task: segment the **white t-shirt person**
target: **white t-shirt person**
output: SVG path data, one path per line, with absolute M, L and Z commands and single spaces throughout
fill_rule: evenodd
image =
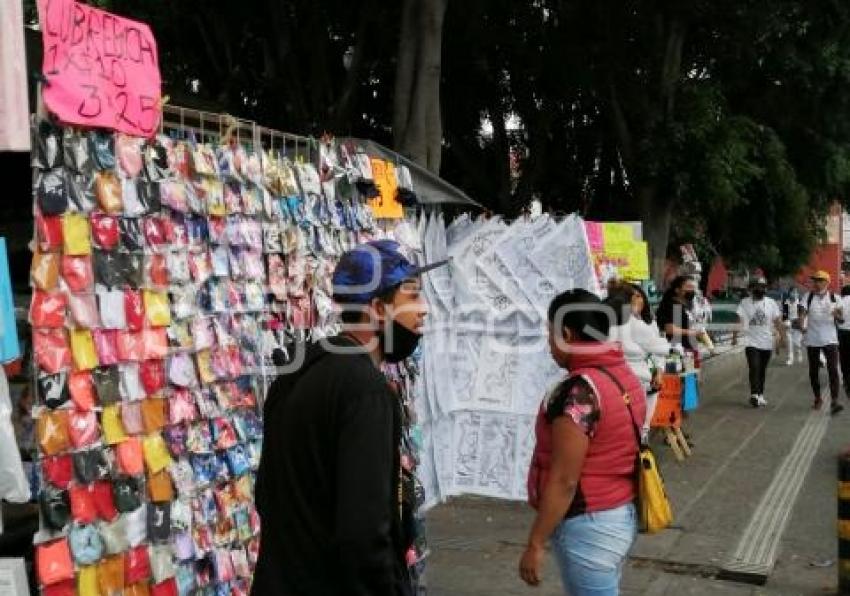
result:
M 761 350 L 774 351 L 774 331 L 777 321 L 781 321 L 782 313 L 776 301 L 771 298 L 766 297 L 756 300 L 751 297 L 742 299 L 737 311 L 744 333 L 743 345 Z
M 839 297 L 828 291 L 822 294 L 811 295 L 811 304 L 809 304 L 810 298 L 810 293 L 806 294 L 799 305 L 807 311 L 806 328 L 804 335 L 804 345 L 808 347 L 822 347 L 838 344 L 836 320 L 833 314 L 833 310 L 841 307 L 841 302 Z

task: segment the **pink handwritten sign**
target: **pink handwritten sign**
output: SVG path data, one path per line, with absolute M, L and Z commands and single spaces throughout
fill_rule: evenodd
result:
M 146 24 L 126 19 L 72 0 L 37 0 L 44 48 L 43 73 L 46 79 L 44 97 L 47 108 L 65 123 L 116 130 L 137 136 L 150 137 L 157 131 L 161 116 L 161 84 L 156 43 L 152 32 Z
M 586 231 L 591 252 L 601 252 L 604 248 L 604 238 L 602 225 L 598 222 L 585 221 Z

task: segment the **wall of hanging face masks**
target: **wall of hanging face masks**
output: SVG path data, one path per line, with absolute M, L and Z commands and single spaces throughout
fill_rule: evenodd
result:
M 162 136 L 151 141 L 109 133 L 73 130 L 42 122 L 34 128 L 34 218 L 31 317 L 38 405 L 35 410 L 41 479 L 42 530 L 36 535 L 36 578 L 46 594 L 192 594 L 246 594 L 258 550 L 259 520 L 253 505 L 253 484 L 262 438 L 257 389 L 266 354 L 289 335 L 333 333 L 330 276 L 337 257 L 356 243 L 382 234 L 365 202 L 374 186 L 342 148 L 323 148 L 319 166 L 248 153 L 237 144 L 217 148 Z

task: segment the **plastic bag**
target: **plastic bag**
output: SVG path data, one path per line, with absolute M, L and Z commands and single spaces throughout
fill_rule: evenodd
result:
M 96 390 L 99 402 L 104 405 L 112 404 L 120 401 L 120 392 L 119 388 L 120 382 L 120 376 L 117 366 L 110 366 L 108 367 L 101 367 L 92 371 L 92 377 Z
M 100 528 L 100 532 L 104 542 L 105 552 L 109 555 L 121 554 L 129 548 L 129 542 L 127 539 L 127 532 L 124 518 L 118 517 L 114 522 L 101 524 Z M 132 509 L 136 509 L 138 505 Z
M 191 276 L 189 265 L 188 254 L 185 250 L 180 251 L 175 251 L 167 253 L 166 257 L 169 275 L 169 277 L 173 282 L 180 283 L 190 282 Z
M 118 510 L 123 513 L 127 513 L 137 511 L 141 505 L 141 491 L 139 479 L 132 477 L 121 477 L 113 480 L 113 494 Z
M 67 489 L 73 477 L 73 463 L 72 456 L 68 454 L 44 457 L 41 461 L 41 467 L 43 478 L 51 485 L 63 490 Z
M 69 303 L 69 308 L 71 315 L 71 320 L 75 327 L 89 329 L 94 329 L 100 327 L 101 323 L 95 294 L 72 294 L 68 297 Z
M 143 445 L 145 462 L 148 470 L 151 474 L 155 474 L 167 468 L 172 463 L 172 459 L 168 451 L 162 436 L 158 434 L 153 434 L 144 438 Z
M 118 353 L 119 357 L 122 362 L 139 362 L 145 359 L 145 352 L 146 348 L 144 335 L 147 330 L 138 332 L 126 331 L 120 331 L 118 335 Z
M 97 575 L 99 588 L 101 594 L 122 594 L 125 585 L 124 578 L 124 557 L 122 553 L 117 555 L 109 556 L 101 560 L 97 567 Z
M 124 441 L 127 437 L 121 419 L 121 409 L 119 405 L 114 404 L 103 407 L 102 420 L 104 442 L 109 445 L 114 445 Z
M 121 417 L 124 430 L 127 434 L 138 435 L 143 434 L 144 430 L 144 426 L 142 416 L 141 402 L 133 402 L 131 403 L 123 403 L 121 406 Z
M 125 556 L 125 581 L 128 585 L 140 582 L 147 581 L 151 576 L 151 570 L 150 561 L 148 555 L 148 550 L 146 546 L 140 545 L 128 551 Z
M 94 523 L 97 519 L 97 512 L 93 495 L 88 486 L 82 485 L 74 485 L 69 488 L 71 507 L 71 513 L 74 521 L 80 524 L 89 524 Z
M 96 414 L 92 411 L 85 411 L 71 410 L 69 414 L 69 419 L 68 430 L 71 442 L 74 448 L 81 448 L 90 446 L 97 442 L 100 438 L 100 429 L 98 423 Z
M 45 253 L 37 251 L 33 255 L 33 259 L 31 264 L 30 277 L 33 286 L 39 290 L 48 291 L 56 289 L 58 283 L 59 273 L 59 255 L 54 253 Z
M 171 383 L 179 387 L 196 387 L 198 382 L 194 364 L 189 354 L 183 353 L 176 353 L 169 358 L 167 370 L 168 374 L 168 378 Z
M 104 328 L 121 330 L 126 329 L 126 320 L 124 302 L 124 292 L 117 289 L 112 289 L 108 290 L 99 290 L 96 292 L 98 299 L 101 321 Z
M 46 527 L 53 530 L 62 530 L 68 523 L 71 517 L 70 498 L 67 490 L 63 489 L 59 489 L 49 485 L 43 486 L 38 498 L 42 518 Z
M 62 231 L 62 218 L 58 216 L 46 216 L 39 213 L 35 213 L 36 227 L 39 251 L 44 252 L 54 252 L 62 248 L 63 244 Z
M 93 254 L 93 265 L 96 283 L 107 288 L 112 288 L 121 287 L 127 283 L 126 259 L 128 255 L 119 253 L 116 251 L 107 251 L 95 250 Z
M 174 488 L 169 472 L 164 470 L 156 474 L 153 474 L 148 477 L 147 486 L 149 495 L 151 502 L 158 503 L 170 503 L 174 498 Z
M 187 454 L 188 450 L 186 445 L 186 441 L 188 437 L 188 430 L 180 424 L 171 426 L 165 428 L 162 433 L 170 454 L 175 458 L 180 458 Z
M 209 252 L 205 250 L 199 253 L 193 253 L 190 257 L 190 269 L 192 277 L 195 283 L 204 283 L 212 276 L 212 263 Z
M 35 562 L 37 575 L 39 583 L 43 585 L 50 585 L 74 578 L 74 568 L 67 538 L 62 538 L 55 541 L 36 545 L 35 550 Z
M 140 290 L 127 290 L 124 294 L 125 314 L 127 329 L 131 331 L 138 331 L 142 329 L 144 325 L 144 309 Z
M 188 203 L 186 193 L 186 188 L 182 182 L 178 180 L 165 180 L 160 183 L 160 196 L 162 204 L 177 212 L 184 213 L 188 211 Z
M 133 252 L 142 251 L 145 246 L 145 238 L 142 226 L 142 220 L 138 218 L 121 218 L 119 221 L 119 228 L 122 247 L 129 252 Z
M 140 368 L 140 375 L 143 387 L 147 395 L 151 395 L 163 389 L 165 385 L 165 369 L 164 362 L 159 359 L 149 359 L 141 363 Z
M 115 143 L 115 148 L 119 165 L 128 178 L 135 178 L 141 173 L 143 165 L 141 148 L 142 140 L 137 137 L 118 133 Z M 126 583 L 134 583 L 132 580 Z
M 73 292 L 83 292 L 91 290 L 94 284 L 94 277 L 92 265 L 92 260 L 90 256 L 73 256 L 63 255 L 61 261 L 61 266 L 62 276 L 69 289 Z
M 29 320 L 34 327 L 53 328 L 60 328 L 64 326 L 65 322 L 65 314 L 67 307 L 68 300 L 66 294 L 62 292 L 46 292 L 39 290 L 34 290 L 31 302 Z
M 76 370 L 91 370 L 99 365 L 98 359 L 91 330 L 87 329 L 72 329 L 70 332 L 70 341 L 74 364 Z
M 42 329 L 34 328 L 33 332 L 33 350 L 36 363 L 43 370 L 52 374 L 71 366 L 71 354 L 65 329 Z
M 121 386 L 120 386 L 122 398 L 127 401 L 137 401 L 145 398 L 145 392 L 141 384 L 138 364 L 134 362 L 130 363 L 122 364 L 119 368 L 121 379 Z
M 106 460 L 105 455 L 102 449 L 97 447 L 89 450 L 79 451 L 72 454 L 73 465 L 75 474 L 77 481 L 83 484 L 89 484 L 98 480 L 103 480 L 109 476 L 109 465 Z
M 91 254 L 91 234 L 89 220 L 85 215 L 77 213 L 66 213 L 62 218 L 62 230 L 64 254 L 74 256 L 83 256 Z
M 75 561 L 78 565 L 90 565 L 98 561 L 103 555 L 104 545 L 99 533 L 93 525 L 72 526 L 69 536 L 69 541 L 73 557 Z
M 148 285 L 160 289 L 167 287 L 169 283 L 169 275 L 165 255 L 159 254 L 145 255 L 145 279 Z
M 39 398 L 49 409 L 55 409 L 61 406 L 69 400 L 69 396 L 67 384 L 67 372 L 63 371 L 59 373 L 50 375 L 39 374 L 36 380 L 36 387 Z
M 144 344 L 143 358 L 146 360 L 155 359 L 162 359 L 166 357 L 168 353 L 168 343 L 167 330 L 164 328 L 158 328 L 154 329 L 148 328 L 142 332 Z
M 120 181 L 114 172 L 106 171 L 102 171 L 97 174 L 95 184 L 95 191 L 99 206 L 105 212 L 109 214 L 119 214 L 123 212 L 122 190 L 122 186 Z
M 178 424 L 195 420 L 197 416 L 197 412 L 194 400 L 189 390 L 181 388 L 178 388 L 173 391 L 169 406 L 169 420 L 171 424 Z
M 97 353 L 97 359 L 100 365 L 107 366 L 117 364 L 119 361 L 117 346 L 117 337 L 118 331 L 113 329 L 95 329 L 92 334 Z
M 102 249 L 111 250 L 117 246 L 120 238 L 119 226 L 117 217 L 101 213 L 93 213 L 91 217 L 91 225 L 92 237 L 96 246 Z
M 116 450 L 116 457 L 120 471 L 124 474 L 130 476 L 136 476 L 141 475 L 144 471 L 144 461 L 141 441 L 135 437 L 130 437 L 117 445 Z
M 167 327 L 171 322 L 170 305 L 168 299 L 168 295 L 164 292 L 145 289 L 143 293 L 144 307 L 148 323 L 154 327 Z
M 152 433 L 160 431 L 165 425 L 166 421 L 166 400 L 158 398 L 148 398 L 141 401 L 141 411 L 144 429 L 144 433 Z
M 143 229 L 146 242 L 149 247 L 154 250 L 159 250 L 167 244 L 165 225 L 161 216 L 157 214 L 144 218 L 143 223 Z
M 147 509 L 147 529 L 148 537 L 151 542 L 167 542 L 170 537 L 171 528 L 170 525 L 170 504 L 163 504 L 149 503 Z M 172 564 L 172 556 L 170 544 L 162 547 L 153 546 L 151 550 L 153 554 L 152 561 L 155 577 L 157 580 L 157 571 L 158 565 L 167 578 L 168 572 L 163 566 Z M 163 552 L 158 557 L 156 552 Z M 170 573 L 173 575 L 173 566 Z
M 39 173 L 35 185 L 35 193 L 38 206 L 41 212 L 47 215 L 62 215 L 68 208 L 68 196 L 66 178 L 66 173 L 61 167 Z

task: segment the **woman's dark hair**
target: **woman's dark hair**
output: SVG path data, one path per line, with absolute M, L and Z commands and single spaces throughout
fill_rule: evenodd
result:
M 680 275 L 673 280 L 668 288 L 665 292 L 662 299 L 666 301 L 672 300 L 675 296 L 676 291 L 678 290 L 688 282 L 695 281 L 693 277 L 689 275 Z
M 626 323 L 631 315 L 632 317 L 631 302 L 634 296 L 638 295 L 642 297 L 644 305 L 640 315 L 641 320 L 648 324 L 653 321 L 652 313 L 648 297 L 639 285 L 630 283 L 622 282 L 610 288 L 608 296 L 604 302 L 613 309 L 615 317 L 614 321 L 616 325 L 622 325 Z
M 634 291 L 642 297 L 643 303 L 643 308 L 640 315 L 642 320 L 647 324 L 651 324 L 654 319 L 649 299 L 646 293 L 640 285 L 632 284 Z
M 850 296 L 850 285 L 844 285 L 841 289 L 841 296 Z
M 603 341 L 608 335 L 610 327 L 610 319 L 607 315 L 605 304 L 594 294 L 581 288 L 561 293 L 554 298 L 550 304 L 548 311 L 548 320 L 551 325 L 559 324 L 574 333 L 579 340 L 586 341 Z

